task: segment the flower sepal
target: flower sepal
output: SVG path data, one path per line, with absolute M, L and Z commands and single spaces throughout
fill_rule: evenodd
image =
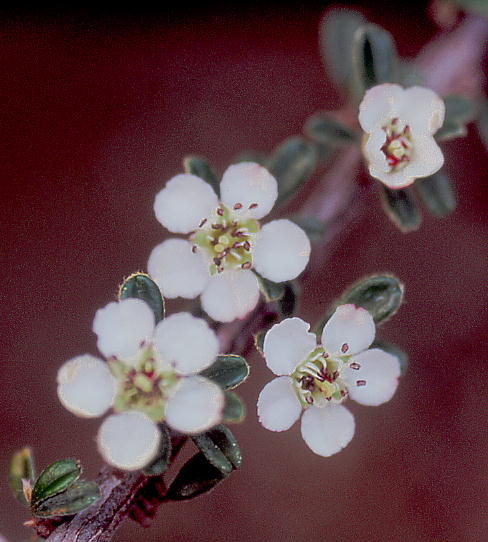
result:
M 232 354 L 224 354 L 217 356 L 216 360 L 212 365 L 201 372 L 200 375 L 216 383 L 224 390 L 232 389 L 243 383 L 249 375 L 249 366 L 244 358 L 240 356 Z
M 210 164 L 204 157 L 193 155 L 189 155 L 184 158 L 183 163 L 184 169 L 186 173 L 199 177 L 209 184 L 218 196 L 220 195 L 220 183 Z
M 221 424 L 202 434 L 192 436 L 192 440 L 204 455 L 207 460 L 215 467 L 219 469 L 222 473 L 227 474 L 240 467 L 242 460 L 240 449 L 235 438 L 229 429 Z
M 131 298 L 140 299 L 146 302 L 152 310 L 154 314 L 156 324 L 164 318 L 165 310 L 165 304 L 159 288 L 149 275 L 144 273 L 134 273 L 127 278 L 120 286 L 118 296 L 119 300 L 122 300 Z
M 408 233 L 416 230 L 420 227 L 422 220 L 422 216 L 417 204 L 414 199 L 412 189 L 409 187 L 402 189 L 392 189 L 382 184 L 380 187 L 380 197 L 382 207 L 386 215 L 395 226 L 403 233 Z
M 459 137 L 463 137 L 467 135 L 467 130 L 466 125 L 472 121 L 476 115 L 474 103 L 469 99 L 461 95 L 448 95 L 443 98 L 446 110 L 445 113 L 444 123 L 436 133 L 434 138 L 438 141 L 447 141 Z
M 455 210 L 457 204 L 455 191 L 449 178 L 442 169 L 429 177 L 417 180 L 414 186 L 417 193 L 425 206 L 432 215 L 441 218 L 447 216 Z
M 35 475 L 32 452 L 30 448 L 26 447 L 13 454 L 10 460 L 8 468 L 8 477 L 9 485 L 16 499 L 22 504 L 27 505 L 30 503 L 31 491 L 34 484 Z M 27 491 L 27 498 L 26 495 L 26 488 L 30 488 Z
M 224 395 L 225 397 L 225 401 L 223 413 L 223 421 L 229 423 L 238 423 L 242 422 L 245 418 L 246 413 L 244 404 L 238 395 L 232 392 L 226 391 Z
M 171 436 L 168 428 L 166 424 L 162 423 L 159 427 L 161 438 L 159 447 L 159 451 L 155 459 L 148 465 L 142 469 L 142 473 L 147 476 L 159 476 L 165 472 L 169 465 L 169 461 L 171 456 L 172 448 Z

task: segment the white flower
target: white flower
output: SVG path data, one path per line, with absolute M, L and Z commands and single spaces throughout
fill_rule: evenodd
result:
M 339 306 L 324 327 L 319 346 L 315 334 L 309 332 L 310 325 L 298 318 L 286 319 L 272 327 L 264 339 L 264 353 L 267 365 L 278 377 L 267 384 L 260 393 L 257 406 L 260 423 L 266 428 L 273 431 L 283 431 L 289 429 L 304 411 L 301 422 L 301 434 L 306 443 L 316 454 L 327 457 L 338 452 L 349 443 L 354 434 L 355 424 L 353 415 L 341 404 L 347 396 L 364 405 L 379 405 L 391 399 L 397 387 L 400 370 L 398 358 L 378 348 L 367 349 L 373 341 L 375 334 L 375 326 L 372 316 L 365 310 L 349 304 Z
M 219 346 L 217 338 L 206 322 L 187 313 L 178 313 L 167 317 L 156 326 L 153 312 L 144 301 L 137 299 L 126 299 L 119 302 L 114 302 L 97 311 L 93 323 L 93 331 L 98 335 L 98 349 L 107 358 L 107 362 L 87 354 L 75 357 L 64 364 L 57 373 L 58 395 L 63 406 L 78 416 L 87 417 L 102 416 L 111 406 L 116 413 L 104 419 L 97 438 L 100 451 L 107 463 L 124 470 L 134 470 L 144 467 L 155 457 L 159 449 L 160 435 L 157 423 L 164 421 L 175 430 L 188 434 L 199 433 L 221 422 L 225 396 L 219 386 L 197 374 L 212 364 L 216 358 Z
M 164 296 L 168 298 L 183 297 L 192 299 L 201 294 L 201 305 L 208 315 L 216 321 L 227 322 L 243 317 L 256 306 L 259 296 L 258 282 L 252 268 L 264 277 L 274 282 L 280 282 L 296 278 L 306 267 L 310 254 L 310 242 L 302 229 L 287 219 L 275 220 L 261 227 L 258 221 L 270 212 L 276 200 L 278 192 L 276 180 L 266 169 L 255 163 L 245 162 L 230 166 L 225 172 L 220 185 L 221 203 L 209 184 L 195 175 L 182 174 L 172 178 L 156 196 L 154 207 L 157 219 L 170 231 L 175 233 L 190 234 L 189 240 L 179 239 L 169 239 L 154 248 L 148 262 L 148 272 L 160 287 Z
M 381 181 L 390 188 L 397 189 L 405 187 L 413 183 L 415 179 L 432 175 L 442 167 L 444 160 L 443 153 L 432 136 L 444 123 L 445 107 L 443 100 L 430 89 L 415 86 L 405 89 L 395 84 L 382 84 L 369 89 L 366 93 L 359 107 L 359 123 L 367 135 L 362 149 L 368 163 L 370 174 Z

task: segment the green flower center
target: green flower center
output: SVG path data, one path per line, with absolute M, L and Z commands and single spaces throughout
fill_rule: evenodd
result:
M 251 217 L 244 218 L 234 211 L 241 208 L 240 204 L 236 204 L 233 211 L 220 204 L 212 216 L 201 221 L 198 228 L 192 235 L 193 251 L 201 250 L 209 262 L 209 271 L 211 275 L 227 270 L 248 269 L 252 268 L 252 252 L 255 236 L 259 229 L 259 222 Z
M 389 124 L 383 127 L 386 134 L 386 140 L 381 149 L 385 156 L 390 167 L 390 171 L 396 171 L 406 166 L 410 160 L 412 151 L 412 144 L 410 127 L 407 124 L 401 131 L 398 125 L 398 118 L 393 118 Z
M 109 369 L 117 382 L 117 391 L 113 406 L 114 410 L 118 412 L 133 410 L 143 412 L 156 422 L 164 420 L 164 410 L 167 399 L 174 393 L 179 377 L 170 367 L 164 370 L 160 368 L 161 364 L 156 360 L 153 348 L 145 346 L 136 365 L 129 365 L 118 359 L 109 359 Z

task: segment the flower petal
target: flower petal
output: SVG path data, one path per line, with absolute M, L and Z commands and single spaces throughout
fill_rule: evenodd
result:
M 304 440 L 313 452 L 321 456 L 328 457 L 342 450 L 351 440 L 354 434 L 355 428 L 355 423 L 353 415 L 344 406 L 331 404 L 322 408 L 318 408 L 313 406 L 306 410 L 302 416 L 301 429 L 301 433 Z
M 199 376 L 183 377 L 175 394 L 167 402 L 165 413 L 165 421 L 174 429 L 183 433 L 190 434 L 194 434 L 202 432 L 221 422 L 224 405 L 224 395 L 220 387 L 216 384 L 205 378 Z
M 264 387 L 259 396 L 257 406 L 259 421 L 266 429 L 273 431 L 284 431 L 290 428 L 296 421 L 302 412 L 302 408 L 293 388 L 292 379 L 287 376 L 282 376 L 272 380 Z
M 166 318 L 157 325 L 154 335 L 154 342 L 164 361 L 173 364 L 178 373 L 184 375 L 197 373 L 211 365 L 214 361 L 218 353 L 219 345 L 216 335 L 204 320 L 194 317 L 189 312 L 180 312 Z
M 97 438 L 98 448 L 105 461 L 114 467 L 126 470 L 136 470 L 144 467 L 154 459 L 159 449 L 161 434 L 156 424 L 147 416 L 141 412 L 131 411 L 112 415 L 106 418 L 100 427 Z
M 171 232 L 186 234 L 197 228 L 198 224 L 203 218 L 207 218 L 218 204 L 218 198 L 209 184 L 197 176 L 188 174 L 180 174 L 168 181 L 165 187 L 156 196 L 154 204 L 154 210 L 158 221 Z
M 438 171 L 442 166 L 444 162 L 444 157 L 440 148 L 433 137 L 427 134 L 420 134 L 417 132 L 412 132 L 412 157 L 409 165 L 410 169 L 409 173 L 415 177 L 413 178 L 427 177 Z
M 254 218 L 259 219 L 268 214 L 271 210 L 277 198 L 278 193 L 277 182 L 275 178 L 270 174 L 268 170 L 256 163 L 250 162 L 244 162 L 230 166 L 225 172 L 220 185 L 222 202 L 229 208 L 233 208 L 235 204 L 242 204 L 241 212 L 247 213 Z M 257 204 L 256 208 L 253 204 Z
M 374 339 L 375 333 L 375 324 L 373 319 L 369 312 L 362 308 L 351 304 L 346 304 L 338 307 L 332 316 L 325 325 L 323 330 L 321 339 L 324 349 L 330 354 L 354 354 L 368 348 Z
M 289 220 L 281 219 L 265 224 L 257 235 L 255 247 L 253 251 L 253 265 L 262 276 L 274 282 L 280 282 L 296 278 L 307 266 L 310 256 L 311 246 L 308 237 L 301 228 Z
M 71 412 L 81 417 L 95 417 L 103 415 L 112 404 L 115 393 L 115 382 L 106 363 L 91 355 L 85 354 L 74 358 L 63 364 L 59 370 L 57 376 L 58 387 L 57 392 L 62 405 Z
M 188 241 L 180 239 L 169 239 L 155 247 L 152 251 L 148 261 L 148 272 L 161 289 L 163 296 L 169 298 L 182 297 L 193 299 L 201 293 L 209 279 L 208 267 L 201 253 L 192 253 L 192 246 Z
M 259 287 L 256 276 L 252 271 L 246 270 L 238 270 L 234 271 L 225 271 L 212 277 L 205 288 L 201 296 L 201 303 L 203 308 L 212 319 L 222 322 L 228 322 L 238 319 L 244 318 L 257 304 L 259 297 Z
M 441 127 L 444 121 L 445 113 L 445 106 L 444 102 L 435 92 L 430 89 L 418 86 L 414 86 L 404 90 L 402 102 L 399 111 L 399 117 L 403 119 L 412 129 L 422 132 L 427 132 L 432 135 Z
M 154 314 L 147 303 L 139 299 L 130 298 L 117 302 L 112 302 L 96 312 L 92 328 L 98 337 L 97 347 L 107 358 L 113 356 L 126 360 L 136 355 L 140 348 L 142 343 L 150 341 L 154 330 L 155 321 Z
M 376 127 L 380 127 L 385 125 L 393 118 L 398 117 L 398 108 L 402 101 L 404 90 L 400 85 L 386 83 L 372 87 L 366 92 L 359 107 L 359 122 L 363 130 L 369 133 Z
M 314 333 L 309 332 L 310 325 L 299 318 L 294 317 L 286 319 L 275 325 L 267 332 L 264 341 L 263 350 L 266 362 L 271 371 L 278 375 L 288 375 L 292 373 L 298 364 L 305 360 L 308 356 L 317 347 L 317 341 Z
M 380 349 L 375 348 L 359 353 L 351 358 L 351 362 L 355 362 L 360 366 L 359 370 L 355 370 L 348 367 L 344 372 L 344 376 L 348 383 L 348 391 L 351 398 L 361 404 L 371 406 L 377 406 L 390 400 L 395 393 L 400 375 L 400 364 L 397 357 Z M 367 382 L 361 386 L 355 385 L 358 380 Z

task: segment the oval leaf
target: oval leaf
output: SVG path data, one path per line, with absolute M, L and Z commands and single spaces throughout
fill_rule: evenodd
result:
M 69 515 L 73 515 L 87 508 L 97 501 L 100 497 L 100 492 L 98 486 L 95 482 L 79 481 L 74 483 L 63 492 L 57 495 L 53 496 L 38 503 L 32 510 L 35 516 L 43 518 L 50 518 Z
M 150 277 L 150 276 L 144 273 L 135 273 L 128 277 L 119 288 L 119 294 L 118 296 L 120 300 L 131 298 L 141 299 L 147 303 L 154 312 L 156 324 L 163 319 L 165 310 L 164 301 L 158 286 L 156 284 Z
M 219 355 L 215 363 L 199 374 L 215 382 L 224 390 L 234 388 L 241 384 L 249 375 L 249 366 L 244 358 L 240 356 L 231 354 L 226 354 L 222 355 Z
M 33 459 L 31 449 L 26 447 L 14 453 L 9 463 L 8 470 L 8 477 L 9 485 L 17 500 L 27 506 L 29 503 L 24 494 L 24 480 L 32 485 L 34 481 L 34 474 Z
M 349 128 L 333 118 L 329 115 L 325 114 L 315 114 L 306 121 L 304 128 L 305 133 L 314 141 L 323 145 L 328 145 L 337 146 L 355 143 L 358 141 L 358 135 Z
M 220 184 L 216 176 L 208 162 L 205 158 L 191 155 L 184 158 L 183 164 L 186 173 L 193 174 L 207 182 L 213 189 L 218 196 L 220 196 Z
M 383 350 L 397 357 L 399 361 L 400 365 L 401 375 L 405 374 L 408 368 L 408 355 L 401 349 L 397 345 L 383 341 L 375 340 L 369 348 L 378 348 Z
M 456 207 L 456 199 L 454 191 L 450 181 L 446 174 L 442 170 L 429 177 L 420 179 L 416 181 L 414 186 L 422 201 L 432 214 L 439 217 L 443 217 L 453 212 Z
M 165 424 L 160 424 L 159 427 L 161 435 L 160 451 L 156 459 L 142 470 L 143 474 L 147 476 L 155 476 L 163 474 L 167 470 L 172 448 L 171 439 L 169 431 Z
M 392 190 L 382 184 L 380 185 L 382 206 L 386 214 L 390 219 L 402 232 L 406 233 L 417 230 L 420 226 L 422 219 L 420 212 L 409 190 L 403 189 Z
M 316 242 L 321 240 L 325 232 L 325 223 L 313 216 L 303 216 L 293 215 L 288 218 L 300 227 L 307 235 L 311 242 Z
M 235 468 L 240 467 L 242 459 L 240 450 L 238 444 L 230 430 L 223 425 L 219 425 L 206 432 L 199 435 L 194 435 L 192 439 L 196 445 L 205 456 L 207 460 L 224 474 L 228 474 Z
M 298 283 L 294 281 L 283 283 L 285 288 L 283 297 L 279 300 L 278 305 L 278 310 L 281 317 L 286 318 L 293 316 L 297 309 L 298 303 Z
M 225 394 L 225 403 L 223 415 L 224 422 L 239 423 L 244 420 L 246 412 L 245 411 L 245 407 L 239 396 L 234 393 L 226 391 Z
M 219 483 L 228 476 L 210 463 L 202 452 L 199 452 L 188 461 L 182 468 L 171 485 L 166 495 L 166 499 L 175 501 L 191 499 L 211 490 Z
M 82 470 L 79 461 L 71 458 L 67 458 L 54 462 L 43 470 L 37 479 L 33 487 L 31 505 L 34 508 L 42 501 L 46 499 L 62 492 L 72 485 L 82 474 Z
M 255 271 L 255 275 L 257 276 L 259 287 L 264 297 L 266 302 L 271 302 L 280 300 L 284 294 L 285 288 L 283 283 L 276 283 L 269 280 L 263 277 L 256 272 Z

